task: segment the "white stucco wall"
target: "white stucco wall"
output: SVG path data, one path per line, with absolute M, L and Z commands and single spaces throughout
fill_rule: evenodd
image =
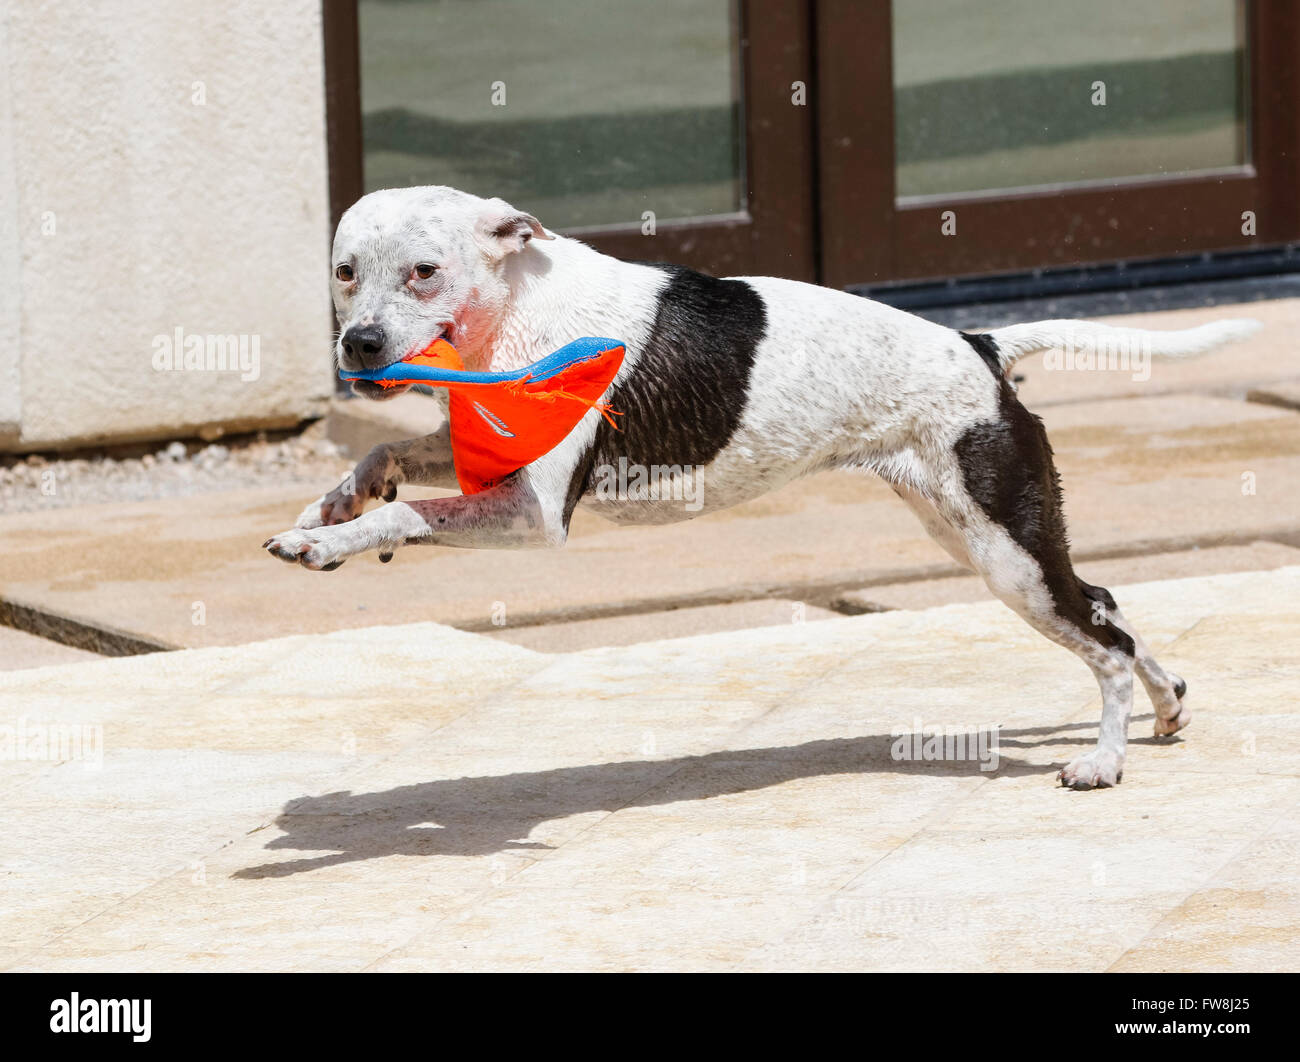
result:
M 206 0 L 49 3 L 7 0 L 0 10 L 0 272 L 0 449 L 31 450 L 289 424 L 322 412 L 332 386 L 329 362 L 328 213 L 320 0 L 239 1 L 216 4 Z M 261 361 L 255 380 L 230 371 L 157 371 L 155 336 L 173 336 L 178 327 L 187 335 L 257 336 Z
M 0 283 L 0 450 L 16 442 L 20 431 L 21 415 L 20 357 L 21 345 L 21 256 L 18 248 L 16 181 L 14 166 L 12 127 L 12 92 L 9 80 L 8 16 L 6 7 L 0 5 L 0 277 L 5 278 Z

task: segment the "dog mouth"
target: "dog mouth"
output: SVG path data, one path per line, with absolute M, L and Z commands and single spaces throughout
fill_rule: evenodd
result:
M 390 383 L 386 386 L 377 382 L 355 379 L 350 382 L 354 393 L 364 398 L 379 401 L 391 399 L 410 390 L 412 384 L 402 383 Z
M 383 383 L 359 379 L 352 379 L 351 386 L 353 393 L 368 399 L 380 401 L 394 398 L 410 390 L 413 384 L 402 382 L 387 381 Z M 404 363 L 409 363 L 429 350 L 433 345 L 441 340 L 450 341 L 452 325 L 448 324 L 438 329 L 427 343 L 413 348 L 400 358 L 388 364 L 385 368 Z
M 450 342 L 451 325 L 444 325 L 435 332 L 431 339 L 421 346 L 414 347 L 393 364 L 408 363 L 428 352 L 433 345 L 440 341 Z

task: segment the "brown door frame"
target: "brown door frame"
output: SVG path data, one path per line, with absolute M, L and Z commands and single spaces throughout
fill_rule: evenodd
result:
M 927 197 L 923 202 L 900 203 L 895 200 L 894 126 L 891 5 L 887 0 L 818 0 L 816 9 L 821 211 L 827 222 L 821 238 L 822 282 L 835 287 L 999 273 L 1275 245 L 1300 236 L 1300 125 L 1294 106 L 1300 92 L 1300 6 L 1285 0 L 1249 0 L 1247 12 L 1251 130 L 1251 162 L 1230 172 L 1181 178 L 1132 180 L 1101 188 L 1018 190 L 1003 195 Z M 1241 212 L 1256 211 L 1256 236 L 1243 236 Z M 941 212 L 955 211 L 957 235 L 942 235 Z
M 322 0 L 322 16 L 326 130 L 331 238 L 344 211 L 364 193 L 364 156 L 362 122 L 358 15 L 357 0 Z
M 736 213 L 704 218 L 658 222 L 654 236 L 643 235 L 639 225 L 561 230 L 617 257 L 681 263 L 719 275 L 770 274 L 805 280 L 817 279 L 815 151 L 816 143 L 812 46 L 812 0 L 738 0 L 741 100 L 745 209 Z M 344 210 L 364 193 L 357 0 L 322 0 L 331 221 L 334 226 Z M 794 82 L 804 82 L 807 105 L 793 104 Z

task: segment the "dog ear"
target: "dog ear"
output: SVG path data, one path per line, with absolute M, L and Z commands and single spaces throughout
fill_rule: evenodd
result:
M 493 257 L 503 257 L 507 254 L 522 251 L 530 239 L 550 240 L 555 238 L 545 231 L 539 221 L 534 216 L 515 209 L 501 199 L 487 200 L 488 209 L 479 219 L 478 231 L 481 241 Z

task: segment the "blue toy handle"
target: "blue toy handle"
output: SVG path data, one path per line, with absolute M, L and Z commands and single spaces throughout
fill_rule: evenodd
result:
M 451 382 L 493 384 L 528 378 L 534 381 L 541 382 L 559 374 L 571 366 L 597 357 L 611 349 L 624 346 L 623 342 L 601 337 L 583 337 L 569 343 L 542 359 L 518 370 L 498 373 L 446 369 L 400 361 L 378 370 L 364 371 L 338 369 L 340 379 L 376 382 L 389 381 L 437 384 Z

